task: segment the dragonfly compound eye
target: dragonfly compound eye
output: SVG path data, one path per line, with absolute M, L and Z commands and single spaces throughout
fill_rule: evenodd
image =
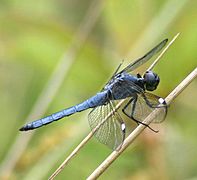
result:
M 151 91 L 152 91 L 156 89 L 160 81 L 159 76 L 151 71 L 147 71 L 144 76 L 145 86 L 146 90 Z

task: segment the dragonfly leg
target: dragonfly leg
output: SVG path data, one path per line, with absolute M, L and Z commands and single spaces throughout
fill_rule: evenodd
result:
M 151 104 L 145 95 L 143 95 L 143 97 L 147 105 L 151 108 L 160 108 L 167 107 L 167 105 L 164 99 L 162 98 L 160 98 L 161 102 L 159 102 L 160 104 L 159 105 L 155 105 Z
M 133 98 L 131 98 L 127 104 L 126 104 L 122 110 L 122 111 L 127 117 L 131 118 L 132 116 L 132 111 L 134 111 L 135 107 L 134 107 L 136 103 L 137 99 L 137 97 Z M 131 103 L 133 104 L 131 114 L 129 114 L 125 111 L 126 109 Z M 140 124 L 136 121 L 136 122 L 138 125 Z
M 122 110 L 123 113 L 128 117 L 137 123 L 138 125 L 141 124 L 147 127 L 154 132 L 157 133 L 160 131 L 156 130 L 155 130 L 145 123 L 144 123 L 140 121 L 135 118 L 134 117 L 135 107 L 136 109 L 137 96 L 134 97 L 129 100 L 129 101 Z M 132 110 L 130 115 L 124 110 L 132 103 Z

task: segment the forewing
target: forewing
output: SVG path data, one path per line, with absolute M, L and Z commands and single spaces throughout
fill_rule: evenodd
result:
M 122 142 L 123 143 L 125 136 L 125 135 L 122 130 L 122 121 L 120 116 L 117 111 L 114 111 L 113 108 L 114 107 L 112 103 L 110 101 L 108 104 L 101 106 L 99 106 L 95 108 L 89 113 L 88 118 L 90 126 L 93 131 L 96 127 L 101 126 L 94 132 L 94 136 L 102 143 L 106 145 L 110 148 L 114 150 L 121 146 Z
M 150 93 L 145 92 L 137 95 L 137 99 L 136 103 L 132 103 L 131 101 L 130 105 L 125 109 L 125 111 L 127 114 L 131 114 L 133 110 L 133 117 L 137 120 L 142 122 L 146 117 L 156 109 L 158 108 L 161 110 L 160 113 L 155 116 L 153 121 L 152 122 L 156 123 L 160 123 L 165 119 L 167 112 L 167 106 L 164 100 L 160 97 Z M 136 107 L 133 107 L 134 106 Z
M 142 57 L 138 59 L 132 63 L 128 65 L 125 69 L 124 69 L 119 73 L 126 72 L 130 72 L 132 71 L 146 62 L 151 58 L 163 48 L 166 44 L 168 40 L 169 39 L 166 39 L 164 40 L 151 50 Z

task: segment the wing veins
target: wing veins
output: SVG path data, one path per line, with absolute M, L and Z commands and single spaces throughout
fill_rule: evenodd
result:
M 168 40 L 169 39 L 165 39 L 156 46 L 142 57 L 138 59 L 132 63 L 130 64 L 119 73 L 126 72 L 130 72 L 137 68 L 138 67 L 146 62 L 151 58 L 163 48 L 166 44 Z

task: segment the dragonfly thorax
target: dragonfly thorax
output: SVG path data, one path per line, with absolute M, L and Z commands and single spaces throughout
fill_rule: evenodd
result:
M 135 93 L 139 93 L 138 92 L 135 87 L 136 85 L 142 87 L 139 84 L 139 78 L 135 76 L 131 75 L 127 73 L 120 73 L 116 75 L 109 81 L 109 83 L 105 86 L 104 90 L 106 90 L 110 93 L 109 94 L 110 99 L 114 99 L 119 100 L 117 99 L 122 99 L 133 96 Z M 142 86 L 144 87 L 144 85 L 142 82 Z M 141 78 L 142 80 L 144 79 L 142 78 Z

